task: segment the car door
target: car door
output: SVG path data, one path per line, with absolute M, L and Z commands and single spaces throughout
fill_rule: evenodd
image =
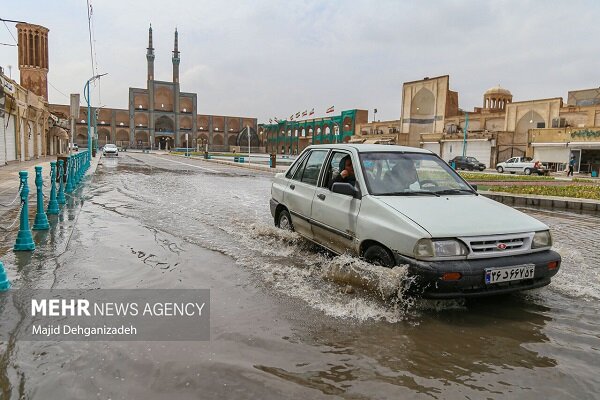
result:
M 361 199 L 337 193 L 331 192 L 332 179 L 339 170 L 340 163 L 344 157 L 351 156 L 357 180 L 356 186 L 359 187 L 358 178 L 360 167 L 359 160 L 349 152 L 340 150 L 333 150 L 328 158 L 320 184 L 317 188 L 312 207 L 311 218 L 314 240 L 326 247 L 338 253 L 355 250 L 355 236 L 357 219 L 361 203 Z
M 284 194 L 284 202 L 290 213 L 295 231 L 310 239 L 313 238 L 312 228 L 310 222 L 312 202 L 316 191 L 316 187 L 320 174 L 321 168 L 328 154 L 329 150 L 312 150 L 305 158 L 293 174 L 291 178 Z
M 516 170 L 515 168 L 516 158 L 512 158 L 506 161 L 506 163 L 505 170 L 509 172 L 515 172 Z

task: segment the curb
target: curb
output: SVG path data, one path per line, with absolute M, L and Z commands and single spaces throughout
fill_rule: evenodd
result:
M 512 194 L 500 192 L 486 191 L 477 192 L 486 197 L 504 204 L 516 206 L 534 206 L 551 209 L 566 209 L 571 210 L 596 211 L 600 211 L 600 201 L 588 199 L 570 198 L 565 197 L 549 196 L 523 195 Z
M 214 163 L 243 168 L 257 170 L 265 172 L 275 173 L 286 172 L 289 167 L 278 167 L 274 168 L 257 164 L 243 163 L 238 163 L 230 161 L 225 160 L 213 159 L 205 159 L 202 157 L 196 157 L 194 156 L 186 157 L 182 155 L 176 155 L 168 154 L 169 156 L 185 158 L 186 159 L 194 159 Z

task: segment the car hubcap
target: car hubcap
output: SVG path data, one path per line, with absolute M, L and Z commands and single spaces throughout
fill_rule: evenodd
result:
M 280 228 L 281 228 L 285 230 L 290 230 L 290 224 L 288 219 L 287 216 L 282 216 L 280 219 L 280 224 L 279 222 Z

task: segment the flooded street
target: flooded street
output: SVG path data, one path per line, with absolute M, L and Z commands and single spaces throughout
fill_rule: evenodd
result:
M 65 220 L 47 233 L 34 233 L 38 248 L 32 255 L 7 252 L 3 260 L 15 288 L 156 289 L 211 289 L 211 341 L 185 342 L 28 342 L 20 340 L 23 309 L 16 306 L 14 289 L 0 296 L 0 336 L 8 339 L 0 343 L 0 399 L 186 399 L 209 398 L 247 399 L 324 398 L 368 399 L 429 398 L 532 398 L 595 399 L 600 395 L 600 251 L 600 219 L 594 215 L 521 209 L 551 226 L 556 249 L 563 257 L 562 269 L 547 288 L 499 298 L 468 301 L 431 301 L 407 299 L 397 289 L 404 279 L 403 270 L 375 267 L 348 256 L 333 257 L 292 233 L 275 229 L 269 209 L 271 174 L 197 160 L 137 153 L 123 153 L 117 158 L 103 158 L 96 173 L 58 218 Z M 347 270 L 362 277 L 362 287 L 347 288 Z

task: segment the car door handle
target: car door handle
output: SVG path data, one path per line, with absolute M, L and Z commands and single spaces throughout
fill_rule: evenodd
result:
M 317 195 L 317 197 L 321 200 L 325 200 L 326 197 L 325 194 L 321 194 L 323 193 Z
M 295 185 L 293 184 L 291 184 L 290 187 L 291 190 L 294 190 L 295 189 Z

